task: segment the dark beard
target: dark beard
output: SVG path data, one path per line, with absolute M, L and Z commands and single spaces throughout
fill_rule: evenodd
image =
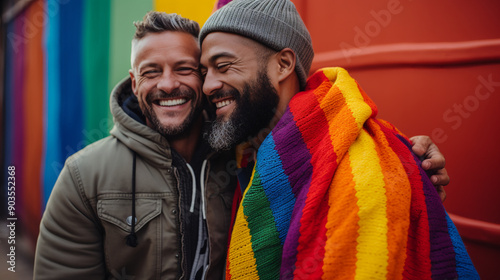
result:
M 264 71 L 260 71 L 257 78 L 254 82 L 246 84 L 241 94 L 238 90 L 233 89 L 221 94 L 235 97 L 236 106 L 234 111 L 227 121 L 223 121 L 221 116 L 214 121 L 205 135 L 211 147 L 215 150 L 227 150 L 242 142 L 249 140 L 257 135 L 263 130 L 270 131 L 269 125 L 272 119 L 275 114 L 279 99 L 278 95 L 275 89 L 271 84 L 268 76 Z
M 194 122 L 201 114 L 202 108 L 196 104 L 196 92 L 189 88 L 181 90 L 177 89 L 168 94 L 162 91 L 157 91 L 150 94 L 146 97 L 147 106 L 140 104 L 141 109 L 144 115 L 153 127 L 152 128 L 166 138 L 172 140 L 181 138 L 187 135 L 190 131 Z M 181 98 L 183 97 L 191 101 L 193 106 L 190 113 L 181 125 L 174 127 L 166 126 L 162 125 L 155 112 L 153 109 L 153 100 L 160 98 L 175 98 L 177 97 Z

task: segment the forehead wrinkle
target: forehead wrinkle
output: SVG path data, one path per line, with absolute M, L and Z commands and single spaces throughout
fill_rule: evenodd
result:
M 138 66 L 139 69 L 147 67 L 155 67 L 159 65 L 157 62 L 153 61 L 152 61 L 144 60 L 146 61 L 142 61 Z
M 195 37 L 188 33 L 173 31 L 163 31 L 165 32 L 149 34 L 141 39 L 132 39 L 131 64 L 132 68 L 138 59 L 142 59 L 145 54 L 149 52 L 148 56 L 162 56 L 162 52 L 177 51 L 186 57 L 186 63 L 189 59 L 193 60 L 193 64 L 198 65 L 201 53 Z M 186 44 L 192 45 L 197 47 L 191 49 L 190 46 L 186 48 Z
M 193 66 L 197 66 L 199 64 L 197 60 L 190 58 L 186 58 L 188 59 L 184 59 L 177 61 L 178 62 L 174 63 L 174 67 L 175 66 L 186 64 L 189 64 Z
M 173 58 L 167 58 L 159 53 L 156 54 L 150 55 L 150 58 L 146 59 L 142 59 L 138 66 L 139 69 L 150 66 L 155 67 L 162 65 L 160 64 L 162 63 L 158 63 L 156 57 L 160 56 L 167 61 L 163 61 L 168 64 L 168 60 L 173 60 L 173 59 L 177 60 L 177 57 Z M 184 56 L 179 59 L 181 60 L 175 61 L 172 65 L 175 67 L 181 65 L 186 64 L 190 65 L 194 67 L 198 67 L 199 62 L 197 58 L 192 57 L 189 55 L 181 55 Z M 141 58 L 141 56 L 136 56 L 136 60 Z

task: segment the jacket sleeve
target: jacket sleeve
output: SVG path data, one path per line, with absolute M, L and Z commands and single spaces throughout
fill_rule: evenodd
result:
M 53 189 L 42 218 L 35 256 L 34 279 L 105 279 L 105 266 L 101 230 L 94 213 L 84 194 L 78 170 L 75 166 L 71 167 L 68 161 L 62 171 Z

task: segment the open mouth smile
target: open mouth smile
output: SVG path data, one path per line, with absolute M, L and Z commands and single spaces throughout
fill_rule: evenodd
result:
M 215 105 L 217 109 L 219 109 L 228 105 L 234 102 L 236 100 L 233 98 L 229 98 L 215 102 Z
M 169 107 L 176 106 L 184 104 L 188 102 L 188 100 L 184 98 L 178 98 L 174 99 L 160 100 L 153 102 L 160 106 Z

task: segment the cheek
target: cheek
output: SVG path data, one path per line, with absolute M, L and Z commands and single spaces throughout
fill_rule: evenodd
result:
M 138 81 L 138 82 L 136 86 L 136 94 L 138 99 L 146 100 L 146 98 L 149 92 L 151 92 L 152 88 L 153 88 L 154 84 L 151 80 L 146 80 L 145 79 Z
M 188 78 L 184 80 L 183 83 L 185 85 L 192 90 L 193 90 L 196 96 L 195 98 L 196 102 L 197 105 L 202 103 L 202 98 L 204 98 L 204 95 L 202 91 L 202 82 L 200 78 L 198 77 L 186 77 Z
M 201 78 L 196 75 L 192 75 L 186 77 L 180 82 L 195 90 L 196 91 L 200 91 L 202 87 L 202 82 Z

